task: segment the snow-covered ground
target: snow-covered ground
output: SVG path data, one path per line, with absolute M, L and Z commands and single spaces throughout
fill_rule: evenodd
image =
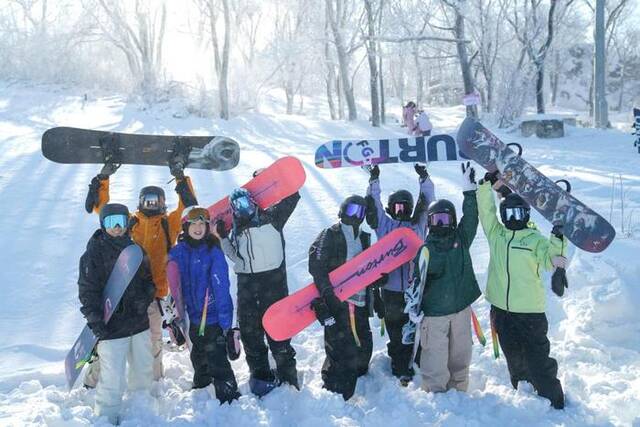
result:
M 632 137 L 619 131 L 569 128 L 566 139 L 543 140 L 496 132 L 509 140 L 523 143 L 525 157 L 550 177 L 570 179 L 575 195 L 607 218 L 611 218 L 619 236 L 603 254 L 574 251 L 568 273 L 570 288 L 563 299 L 547 293 L 552 355 L 558 360 L 568 403 L 565 411 L 554 411 L 528 387 L 512 390 L 504 358 L 494 360 L 490 348 L 474 344 L 469 392 L 432 395 L 419 390 L 419 377 L 407 388 L 401 388 L 390 372 L 384 338 L 380 337 L 378 320 L 372 320 L 375 341 L 370 373 L 359 381 L 355 396 L 348 403 L 321 388 L 320 369 L 323 359 L 322 330 L 316 323 L 292 339 L 304 384 L 300 392 L 283 386 L 260 401 L 248 393 L 248 370 L 242 358 L 233 363 L 243 396 L 238 403 L 222 407 L 204 391 L 190 391 L 191 367 L 186 351 L 165 353 L 166 378 L 153 386 L 154 398 L 136 395 L 127 397 L 123 425 L 236 425 L 377 426 L 438 424 L 445 425 L 640 425 L 640 266 L 637 261 L 640 248 L 640 156 L 632 146 Z M 335 221 L 340 200 L 352 193 L 364 193 L 368 176 L 358 169 L 322 170 L 313 166 L 314 147 L 330 139 L 387 136 L 403 131 L 396 124 L 373 130 L 365 120 L 351 123 L 325 121 L 321 101 L 306 103 L 306 108 L 319 111 L 311 116 L 285 116 L 279 103 L 263 106 L 260 113 L 245 113 L 227 122 L 173 117 L 174 106 L 167 104 L 144 110 L 117 97 L 91 96 L 83 103 L 83 93 L 69 89 L 0 82 L 0 199 L 2 203 L 0 269 L 0 425 L 82 425 L 106 423 L 93 414 L 94 392 L 78 387 L 69 393 L 65 384 L 63 358 L 83 326 L 77 298 L 77 264 L 89 236 L 97 226 L 97 218 L 83 211 L 88 182 L 100 170 L 98 165 L 60 165 L 45 160 L 40 151 L 40 136 L 47 128 L 61 125 L 145 133 L 227 134 L 238 139 L 242 148 L 240 166 L 229 172 L 190 171 L 200 203 L 210 205 L 247 180 L 252 171 L 286 154 L 300 157 L 308 174 L 300 203 L 286 229 L 290 290 L 309 284 L 306 250 L 318 232 Z M 112 179 L 112 199 L 135 208 L 138 190 L 145 185 L 163 185 L 173 206 L 177 201 L 166 168 L 123 166 Z M 442 162 L 429 165 L 439 198 L 451 198 L 461 208 L 458 163 Z M 384 195 L 401 187 L 417 192 L 417 179 L 411 166 L 393 165 L 380 168 Z M 463 108 L 435 108 L 430 111 L 437 132 L 454 132 L 463 117 Z M 484 288 L 488 258 L 488 245 L 480 230 L 472 248 L 478 280 Z M 482 298 L 473 305 L 488 336 L 488 305 Z M 551 227 L 538 214 L 532 215 L 545 234 Z

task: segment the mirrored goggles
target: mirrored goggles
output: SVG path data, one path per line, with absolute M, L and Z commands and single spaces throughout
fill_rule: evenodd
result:
M 106 228 L 115 228 L 117 227 L 126 228 L 128 224 L 128 217 L 123 214 L 115 214 L 107 216 L 103 220 L 103 226 Z
M 160 197 L 156 194 L 147 194 L 141 198 L 140 204 L 143 209 L 156 209 L 160 207 Z
M 432 226 L 451 226 L 452 224 L 453 219 L 451 215 L 447 213 L 434 213 L 429 216 L 429 225 Z
M 183 222 L 193 223 L 199 221 L 205 222 L 205 223 L 209 222 L 210 218 L 209 213 L 206 209 L 202 208 L 193 208 L 188 211 L 183 217 Z
M 235 199 L 231 202 L 234 210 L 238 212 L 248 212 L 253 210 L 253 202 L 247 197 L 240 197 Z
M 528 213 L 526 208 L 520 207 L 515 207 L 511 208 L 507 207 L 506 209 L 505 207 L 505 217 L 508 221 L 509 220 L 513 219 L 518 221 L 523 220 L 524 220 L 527 214 Z
M 346 216 L 351 217 L 355 217 L 361 220 L 364 219 L 365 215 L 365 207 L 359 204 L 353 203 L 349 203 L 346 207 L 344 212 Z
M 400 202 L 398 203 L 394 203 L 393 207 L 393 211 L 395 215 L 405 214 L 406 213 L 411 213 L 407 211 L 409 208 L 408 203 L 404 202 Z

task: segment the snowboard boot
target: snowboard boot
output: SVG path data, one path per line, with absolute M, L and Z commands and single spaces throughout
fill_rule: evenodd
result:
M 291 366 L 282 369 L 278 369 L 278 380 L 280 384 L 288 384 L 294 387 L 298 390 L 300 390 L 296 366 Z
M 219 401 L 221 405 L 225 403 L 231 404 L 231 402 L 238 399 L 241 395 L 238 390 L 236 382 L 237 381 L 231 380 L 224 381 L 220 380 L 214 380 L 214 385 L 216 397 Z
M 412 380 L 412 376 L 404 375 L 399 377 L 400 386 L 407 387 Z
M 279 384 L 272 370 L 263 372 L 257 371 L 251 374 L 250 377 L 249 384 L 251 392 L 258 397 L 261 398 L 276 388 Z

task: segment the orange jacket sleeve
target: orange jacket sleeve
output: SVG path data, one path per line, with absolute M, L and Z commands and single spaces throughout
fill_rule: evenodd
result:
M 172 243 L 176 243 L 175 242 L 182 229 L 181 222 L 181 217 L 183 212 L 186 207 L 184 202 L 179 195 L 179 200 L 178 207 L 174 210 L 168 215 L 169 231 L 169 236 Z M 184 180 L 185 179 L 190 190 L 195 197 L 195 194 L 192 183 L 189 177 L 185 176 Z M 177 181 L 178 184 L 181 181 Z

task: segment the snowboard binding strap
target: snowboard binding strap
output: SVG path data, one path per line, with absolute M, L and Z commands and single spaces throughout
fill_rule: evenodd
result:
M 112 164 L 116 166 L 116 170 L 121 164 L 121 154 L 119 150 L 119 140 L 118 136 L 110 132 L 107 136 L 100 138 L 99 143 L 102 150 L 104 164 Z
M 176 137 L 169 155 L 168 163 L 171 168 L 175 168 L 184 169 L 188 163 L 189 155 L 191 151 L 192 147 L 187 141 L 180 137 Z

